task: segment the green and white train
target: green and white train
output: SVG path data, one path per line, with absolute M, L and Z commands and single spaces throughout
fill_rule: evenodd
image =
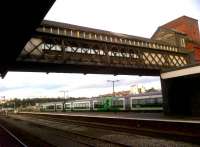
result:
M 132 95 L 125 97 L 100 97 L 88 99 L 75 100 L 71 100 L 66 102 L 53 102 L 40 104 L 40 111 L 47 112 L 57 112 L 76 111 L 161 111 L 163 110 L 162 105 L 163 101 L 161 92 L 152 92 L 150 93 L 146 93 L 142 94 Z

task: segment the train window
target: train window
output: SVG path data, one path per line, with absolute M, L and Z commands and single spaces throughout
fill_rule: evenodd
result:
M 65 104 L 65 109 L 70 109 L 71 107 L 71 105 L 69 104 Z
M 139 101 L 138 99 L 138 104 L 145 104 L 145 99 L 140 99 Z
M 158 98 L 157 101 L 159 103 L 163 103 L 163 99 L 162 98 Z
M 102 108 L 103 106 L 102 102 L 94 102 L 94 108 Z
M 114 101 L 113 102 L 113 106 L 123 107 L 123 100 L 116 100 Z
M 62 109 L 62 105 L 56 105 L 56 109 Z
M 46 109 L 54 109 L 54 105 L 48 105 L 50 106 L 46 106 Z
M 83 109 L 89 108 L 89 103 L 74 103 L 74 108 Z
M 132 99 L 132 104 L 138 104 L 138 100 L 136 99 Z
M 151 104 L 155 103 L 155 99 L 154 98 L 150 98 L 149 101 L 150 105 Z
M 145 99 L 145 103 L 152 103 L 150 102 L 151 100 L 149 98 L 147 99 Z

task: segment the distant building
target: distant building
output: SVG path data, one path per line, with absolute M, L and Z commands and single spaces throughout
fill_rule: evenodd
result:
M 1 96 L 0 99 L 0 104 L 3 104 L 7 102 L 8 100 L 4 97 L 6 96 Z
M 123 97 L 130 95 L 130 91 L 128 90 L 129 91 L 124 91 L 116 92 L 116 96 Z
M 124 97 L 130 95 L 130 91 L 128 89 L 127 91 L 123 91 L 115 92 L 115 96 L 120 97 Z M 113 95 L 113 93 L 109 93 L 107 94 L 99 95 L 99 97 L 112 97 Z
M 151 39 L 156 40 L 157 40 L 177 46 L 181 48 L 186 48 L 187 50 L 194 51 L 194 55 L 195 59 L 196 62 L 200 62 L 200 35 L 199 31 L 198 20 L 195 19 L 187 16 L 182 16 L 159 27 L 158 28 L 156 32 L 153 35 Z
M 132 85 L 130 89 L 130 94 L 140 94 L 145 92 L 145 87 L 139 84 L 140 85 Z
M 145 90 L 145 93 L 157 93 L 162 91 L 157 89 L 156 89 L 152 87 L 152 88 Z

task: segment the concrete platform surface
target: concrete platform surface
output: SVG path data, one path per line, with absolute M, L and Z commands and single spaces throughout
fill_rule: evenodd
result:
M 115 118 L 132 119 L 148 120 L 163 121 L 180 122 L 196 123 L 200 123 L 200 117 L 196 117 L 178 116 L 166 116 L 162 113 L 147 113 L 129 112 L 35 112 L 38 113 L 47 113 L 51 115 L 63 115 L 80 116 L 98 117 L 106 117 Z M 30 113 L 32 113 L 31 111 Z

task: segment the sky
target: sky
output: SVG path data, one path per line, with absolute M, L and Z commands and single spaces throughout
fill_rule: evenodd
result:
M 114 32 L 150 38 L 158 27 L 172 20 L 184 15 L 192 17 L 200 21 L 200 0 L 123 0 L 57 0 L 44 19 L 67 23 L 83 26 L 106 30 Z M 99 75 L 89 74 L 85 75 L 81 74 L 53 73 L 48 74 L 44 73 L 18 72 L 9 72 L 4 79 L 0 79 L 0 97 L 12 98 L 45 97 L 64 97 L 62 90 L 67 90 L 66 96 L 79 97 L 90 97 L 112 92 L 112 83 L 106 81 L 109 80 L 119 80 L 115 85 L 115 91 L 129 90 L 131 86 L 135 84 L 142 85 L 148 88 L 154 87 L 160 89 L 160 77 L 134 76 L 126 76 L 120 75 L 116 76 L 110 75 Z

